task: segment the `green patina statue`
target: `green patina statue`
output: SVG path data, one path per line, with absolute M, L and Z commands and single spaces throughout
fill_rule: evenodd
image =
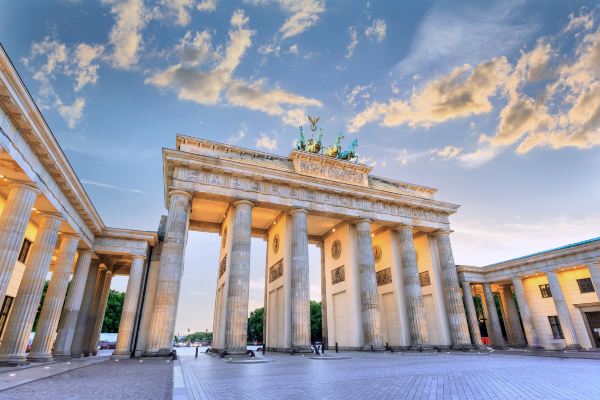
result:
M 294 144 L 294 148 L 297 150 L 304 151 L 315 154 L 320 154 L 342 160 L 358 162 L 358 154 L 355 152 L 358 145 L 358 140 L 354 138 L 347 150 L 342 151 L 341 143 L 344 138 L 342 133 L 338 134 L 334 144 L 326 148 L 323 148 L 322 141 L 323 134 L 324 132 L 322 128 L 318 128 L 317 124 L 320 118 L 308 116 L 308 118 L 311 125 L 310 128 L 313 133 L 312 137 L 307 140 L 305 139 L 302 126 L 299 127 L 299 135 Z M 319 131 L 315 140 L 314 134 L 317 130 Z

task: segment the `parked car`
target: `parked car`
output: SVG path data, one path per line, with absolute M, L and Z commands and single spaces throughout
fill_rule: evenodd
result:
M 102 350 L 115 349 L 116 342 L 102 341 L 100 341 L 99 344 L 99 348 Z

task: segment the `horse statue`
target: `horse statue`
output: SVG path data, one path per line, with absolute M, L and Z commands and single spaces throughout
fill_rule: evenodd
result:
M 347 150 L 342 152 L 338 154 L 338 159 L 340 159 L 350 161 L 354 159 L 357 159 L 357 156 L 356 149 L 358 145 L 358 140 L 354 139 L 351 143 Z
M 299 134 L 298 138 L 294 141 L 294 146 L 296 150 L 305 150 L 306 145 L 305 140 L 303 133 L 303 129 L 301 125 L 299 128 Z
M 306 147 L 306 151 L 316 154 L 320 154 L 322 147 L 322 142 L 323 130 L 319 128 L 319 133 L 316 140 L 312 139 L 309 139 Z
M 335 142 L 333 146 L 328 147 L 325 151 L 326 155 L 330 156 L 331 157 L 337 158 L 341 152 L 341 142 L 344 137 L 344 136 L 341 132 L 337 137 Z

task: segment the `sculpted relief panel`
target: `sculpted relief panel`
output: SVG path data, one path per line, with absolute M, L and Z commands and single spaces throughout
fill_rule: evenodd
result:
M 307 175 L 315 177 L 321 177 L 326 179 L 360 185 L 364 185 L 366 180 L 366 174 L 350 170 L 338 168 L 334 166 L 314 163 L 302 160 L 294 163 L 298 172 Z
M 448 223 L 448 215 L 428 210 L 407 207 L 400 205 L 392 204 L 328 192 L 323 192 L 277 183 L 257 181 L 250 178 L 234 177 L 225 174 L 189 169 L 184 169 L 178 178 L 191 182 L 222 187 L 229 189 L 241 190 L 296 199 L 334 206 L 351 208 L 395 216 L 420 219 L 438 223 Z

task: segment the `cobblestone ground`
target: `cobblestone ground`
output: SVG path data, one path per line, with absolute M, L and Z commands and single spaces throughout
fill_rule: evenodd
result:
M 76 399 L 149 399 L 171 399 L 172 395 L 173 369 L 173 364 L 163 359 L 145 359 L 141 363 L 137 360 L 121 360 L 117 362 L 110 360 L 19 386 L 0 392 L 0 399 L 4 400 L 39 399 L 67 400 Z
M 198 359 L 179 350 L 180 358 L 188 399 L 329 399 L 570 399 L 600 399 L 600 361 L 590 360 L 506 355 L 422 354 L 348 353 L 353 359 L 329 361 L 313 360 L 306 357 L 277 354 L 266 354 L 275 361 L 271 363 L 249 365 L 229 364 L 206 354 L 199 354 Z

